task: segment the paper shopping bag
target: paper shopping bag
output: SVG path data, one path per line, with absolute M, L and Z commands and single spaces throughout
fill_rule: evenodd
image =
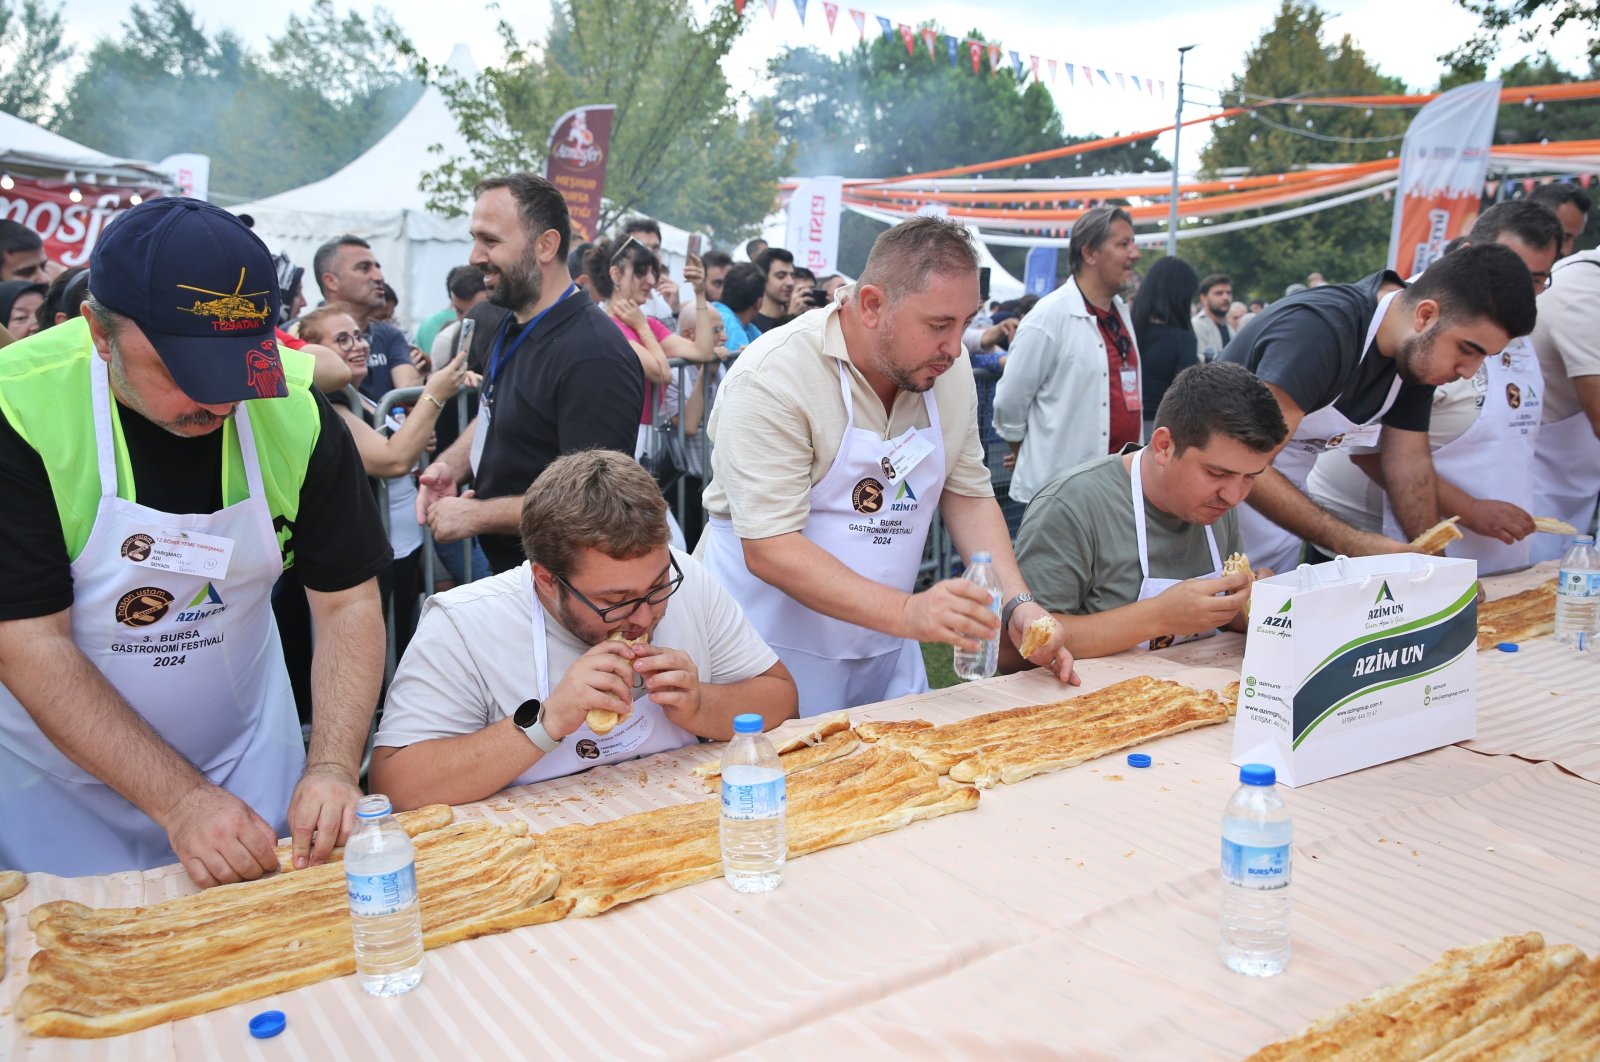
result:
M 1280 781 L 1296 787 L 1476 736 L 1476 561 L 1409 554 L 1337 559 L 1266 579 L 1254 584 L 1233 747 L 1233 762 L 1272 764 Z

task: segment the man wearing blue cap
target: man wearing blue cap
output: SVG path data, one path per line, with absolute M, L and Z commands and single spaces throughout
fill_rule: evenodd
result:
M 107 228 L 93 251 L 86 316 L 12 345 L 0 365 L 0 476 L 8 506 L 0 541 L 12 569 L 0 599 L 0 866 L 72 876 L 150 867 L 179 860 L 199 886 L 256 878 L 276 868 L 275 839 L 290 832 L 296 866 L 323 861 L 351 828 L 361 753 L 381 679 L 384 632 L 374 576 L 389 562 L 388 546 L 352 442 L 327 405 L 310 389 L 311 359 L 278 346 L 273 333 L 280 299 L 269 251 L 236 217 L 200 201 L 162 198 L 130 210 Z M 307 759 L 270 606 L 273 584 L 293 564 L 307 587 L 319 639 L 313 673 L 315 717 Z

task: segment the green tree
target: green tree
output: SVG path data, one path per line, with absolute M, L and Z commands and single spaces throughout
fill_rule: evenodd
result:
M 1210 141 L 1201 154 L 1202 169 L 1210 175 L 1241 166 L 1248 174 L 1276 173 L 1318 162 L 1349 163 L 1385 158 L 1397 151 L 1411 115 L 1404 111 L 1306 106 L 1265 101 L 1307 96 L 1392 94 L 1404 92 L 1404 84 L 1377 71 L 1348 35 L 1333 46 L 1323 43 L 1324 14 L 1311 2 L 1284 0 L 1273 22 L 1247 56 L 1244 72 L 1235 77 L 1223 103 L 1251 108 L 1246 114 L 1214 123 Z M 1289 283 L 1302 282 L 1311 271 L 1321 272 L 1331 281 L 1353 281 L 1384 266 L 1394 204 L 1386 197 L 1375 197 L 1313 214 L 1180 243 L 1180 253 L 1201 272 L 1229 272 L 1236 293 L 1274 299 Z M 1274 210 L 1244 212 L 1237 217 L 1256 217 Z
M 1497 54 L 1501 36 L 1506 30 L 1515 29 L 1517 38 L 1524 43 L 1548 41 L 1554 33 L 1571 23 L 1586 28 L 1590 35 L 1588 48 L 1590 63 L 1600 59 L 1600 7 L 1590 0 L 1457 0 L 1458 5 L 1479 17 L 1480 28 L 1473 38 L 1440 58 L 1452 65 L 1483 65 Z
M 718 5 L 702 22 L 695 19 L 686 0 L 556 0 L 549 39 L 541 46 L 521 38 L 507 21 L 498 27 L 507 53 L 504 63 L 466 81 L 416 59 L 421 74 L 439 85 L 471 150 L 470 158 L 445 159 L 424 182 L 434 209 L 459 214 L 470 206 L 470 190 L 481 176 L 521 169 L 542 170 L 548 136 L 556 120 L 569 109 L 586 104 L 615 103 L 602 225 L 607 225 L 625 211 L 641 211 L 681 226 L 703 228 L 727 243 L 751 234 L 776 203 L 777 179 L 789 169 L 788 152 L 778 142 L 770 110 L 758 107 L 742 118 L 719 64 L 744 26 L 731 4 Z
M 34 0 L 23 0 L 19 7 L 0 0 L 0 109 L 30 121 L 39 121 L 47 116 L 47 101 L 50 83 L 55 74 L 73 55 L 74 49 L 65 43 L 60 7 L 47 9 Z
M 389 17 L 380 10 L 369 23 L 357 16 L 338 21 L 329 0 L 321 0 L 304 19 L 291 17 L 283 35 L 270 43 L 270 61 L 257 58 L 230 32 L 208 35 L 182 0 L 157 0 L 131 7 L 121 34 L 97 41 L 57 113 L 57 131 L 111 154 L 155 160 L 176 152 L 195 151 L 211 156 L 213 194 L 236 201 L 272 194 L 327 176 L 360 154 L 393 126 L 422 91 L 398 64 L 383 35 L 396 32 Z M 366 69 L 352 81 L 344 67 L 351 63 Z
M 931 61 L 921 42 L 920 29 L 943 32 L 932 22 L 920 27 L 914 54 L 909 55 L 900 39 L 891 42 L 881 35 L 832 57 L 812 48 L 791 48 L 770 61 L 769 72 L 774 82 L 773 106 L 778 130 L 795 147 L 799 175 L 838 175 L 843 177 L 890 177 L 925 172 L 1061 147 L 1097 137 L 1068 138 L 1049 90 L 1025 73 L 1020 81 L 1011 68 L 974 75 L 964 48 L 958 53 L 958 65 L 948 63 L 941 36 L 936 59 Z M 986 173 L 993 178 L 1088 176 L 1166 168 L 1168 163 L 1146 142 Z M 886 226 L 855 214 L 847 214 L 841 228 L 840 267 L 848 273 L 859 273 L 874 237 Z M 1020 272 L 1025 251 L 1007 248 L 996 253 L 1008 270 Z M 978 30 L 963 38 L 983 41 Z

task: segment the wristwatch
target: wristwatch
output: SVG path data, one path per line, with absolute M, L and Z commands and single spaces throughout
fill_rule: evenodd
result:
M 1010 621 L 1016 609 L 1021 605 L 1035 600 L 1031 593 L 1024 592 L 1016 595 L 1006 602 L 1001 613 L 1002 631 L 1008 630 Z
M 560 744 L 562 739 L 555 738 L 547 730 L 542 720 L 542 702 L 537 699 L 529 699 L 521 704 L 513 715 L 514 722 L 527 736 L 531 742 L 545 754 L 553 752 Z

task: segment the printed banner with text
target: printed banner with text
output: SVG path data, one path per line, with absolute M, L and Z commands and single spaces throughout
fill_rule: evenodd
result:
M 547 148 L 546 176 L 564 196 L 570 213 L 573 243 L 594 240 L 601 214 L 614 105 L 585 105 L 567 112 L 555 123 Z
M 1443 94 L 1423 107 L 1411 122 L 1404 137 L 1389 252 L 1389 267 L 1408 277 L 1421 272 L 1442 254 L 1445 244 L 1469 229 L 1477 217 L 1500 103 L 1501 82 L 1494 80 L 1460 86 Z
M 68 268 L 87 265 L 95 242 L 112 218 L 136 204 L 136 198 L 149 199 L 165 194 L 165 189 L 158 187 L 107 186 L 91 184 L 74 185 L 60 180 L 36 180 L 19 176 L 12 178 L 13 188 L 0 191 L 0 217 L 22 224 L 40 235 L 48 258 Z M 72 198 L 74 192 L 78 193 L 78 201 Z
M 840 218 L 842 207 L 842 179 L 838 177 L 814 177 L 800 180 L 787 205 L 786 247 L 795 254 L 795 264 L 809 267 L 819 278 L 837 272 Z

